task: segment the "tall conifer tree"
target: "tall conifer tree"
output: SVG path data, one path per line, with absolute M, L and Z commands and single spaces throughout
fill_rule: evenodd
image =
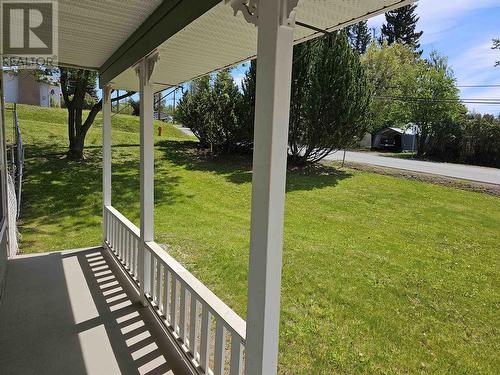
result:
M 392 11 L 385 13 L 386 22 L 382 27 L 382 39 L 386 41 L 390 45 L 397 42 L 401 43 L 405 45 L 412 46 L 420 55 L 423 51 L 419 51 L 420 45 L 419 41 L 424 31 L 416 31 L 417 22 L 420 20 L 416 13 L 417 5 L 413 5 L 408 5 Z
M 372 39 L 367 25 L 367 21 L 363 21 L 359 23 L 351 26 L 347 28 L 347 32 L 349 39 L 350 45 L 361 54 L 365 53 Z

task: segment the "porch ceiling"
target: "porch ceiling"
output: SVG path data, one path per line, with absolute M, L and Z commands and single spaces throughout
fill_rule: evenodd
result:
M 257 47 L 257 28 L 246 22 L 241 12 L 235 17 L 231 6 L 223 1 L 209 0 L 202 2 L 191 0 L 131 0 L 127 1 L 115 0 L 97 1 L 89 0 L 69 1 L 59 1 L 59 35 L 59 60 L 62 65 L 71 65 L 99 69 L 104 82 L 112 81 L 115 88 L 138 90 L 138 80 L 132 67 L 138 59 L 156 48 L 160 51 L 160 60 L 157 64 L 153 78 L 156 90 L 176 85 L 207 73 L 245 61 L 255 56 Z M 412 2 L 412 0 L 298 0 L 297 21 L 331 31 Z M 321 34 L 297 25 L 295 32 L 296 43 L 312 38 Z
M 186 26 L 180 31 L 159 45 L 160 59 L 155 68 L 153 79 L 155 83 L 155 90 L 167 88 L 220 69 L 231 66 L 255 57 L 257 48 L 257 29 L 253 24 L 247 23 L 240 11 L 235 18 L 231 5 L 220 2 L 201 16 Z M 297 15 L 297 21 L 326 30 L 333 31 L 384 12 L 391 8 L 396 8 L 414 1 L 403 0 L 299 0 Z M 112 79 L 114 87 L 122 89 L 133 90 L 138 90 L 138 80 L 132 67 Z M 294 40 L 298 43 L 317 36 L 321 34 L 304 27 L 296 26 Z

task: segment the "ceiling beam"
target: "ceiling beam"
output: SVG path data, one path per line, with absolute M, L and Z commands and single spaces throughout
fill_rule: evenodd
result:
M 112 55 L 99 69 L 99 84 L 101 88 L 114 79 L 114 78 L 146 56 L 172 36 L 216 5 L 222 0 L 164 0 L 158 7 L 139 27 Z

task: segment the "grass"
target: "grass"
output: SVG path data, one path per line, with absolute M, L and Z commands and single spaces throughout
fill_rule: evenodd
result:
M 500 198 L 491 196 L 365 172 L 322 167 L 306 170 L 289 171 L 287 184 L 280 343 L 280 373 L 285 374 L 496 374 L 500 373 L 499 351 L 500 251 Z M 165 137 L 156 137 L 155 236 L 157 242 L 170 245 L 172 254 L 242 316 L 246 315 L 246 291 L 250 214 L 251 166 L 247 157 L 207 158 L 193 151 L 195 145 L 179 131 L 167 125 Z M 20 118 L 27 149 L 26 174 L 20 231 L 22 236 L 21 245 L 24 252 L 48 251 L 96 245 L 100 242 L 101 185 L 99 120 L 89 133 L 86 163 L 72 163 L 60 158 L 66 143 L 65 112 L 20 106 Z M 113 119 L 113 205 L 133 221 L 139 223 L 139 147 L 137 118 L 116 115 Z
M 415 152 L 379 152 L 380 157 L 381 156 L 394 158 L 407 159 L 411 159 L 418 160 L 417 157 L 417 153 Z

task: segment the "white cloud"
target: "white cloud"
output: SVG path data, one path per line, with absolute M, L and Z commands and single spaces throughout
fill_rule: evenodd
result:
M 238 74 L 233 74 L 233 79 L 236 85 L 241 89 L 242 85 L 242 83 L 245 77 L 245 73 L 236 73 Z
M 460 24 L 461 20 L 466 17 L 468 13 L 482 9 L 499 6 L 499 0 L 419 0 L 417 10 L 420 20 L 417 29 L 424 30 L 424 34 L 422 38 L 422 43 L 427 44 L 435 42 L 441 39 L 447 31 Z M 373 18 L 369 21 L 370 27 L 374 27 L 379 28 L 385 21 L 384 14 Z
M 465 51 L 460 55 L 449 61 L 454 71 L 460 85 L 491 85 L 500 83 L 500 69 L 494 67 L 498 52 L 491 49 L 491 42 L 488 42 L 475 46 Z M 468 88 L 461 88 L 461 97 L 464 99 L 498 99 L 500 102 L 500 87 Z M 500 106 L 496 105 L 480 104 L 467 104 L 469 109 L 477 112 L 498 114 L 500 111 Z
M 450 60 L 450 63 L 461 85 L 466 85 L 475 84 L 479 81 L 483 82 L 485 78 L 486 78 L 494 73 L 500 73 L 494 67 L 497 56 L 497 52 L 491 48 L 492 45 L 491 38 L 487 38 L 488 42 L 473 47 L 465 51 L 460 55 Z

